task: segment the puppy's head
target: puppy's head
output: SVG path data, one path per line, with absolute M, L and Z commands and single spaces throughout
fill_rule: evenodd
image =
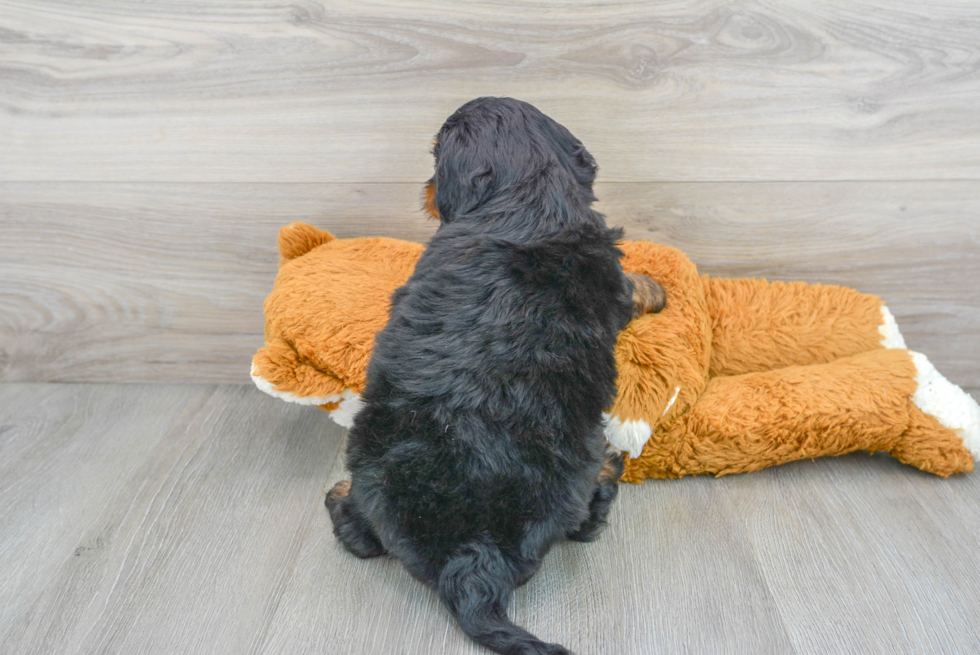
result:
M 555 201 L 564 202 L 573 197 L 589 203 L 595 200 L 592 189 L 598 166 L 582 143 L 565 128 L 528 103 L 510 98 L 481 97 L 464 104 L 444 124 L 436 136 L 433 152 L 435 159 L 435 174 L 426 185 L 425 206 L 430 215 L 445 223 L 470 214 L 492 202 L 530 202 L 536 197 L 553 196 Z

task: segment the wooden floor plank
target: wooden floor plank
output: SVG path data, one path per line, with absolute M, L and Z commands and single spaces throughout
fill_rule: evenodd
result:
M 83 538 L 106 504 L 122 492 L 129 477 L 136 473 L 183 408 L 199 406 L 208 394 L 207 388 L 135 386 L 120 393 L 102 385 L 32 385 L 36 394 L 8 407 L 0 449 L 0 590 L 0 643 L 11 625 L 27 614 L 40 591 L 57 585 L 58 570 L 81 561 L 84 554 L 103 545 Z
M 934 486 L 936 496 L 941 502 L 933 503 L 942 508 L 947 508 L 964 527 L 968 536 L 963 539 L 973 542 L 976 552 L 980 552 L 980 475 L 971 475 L 951 480 L 950 484 Z M 970 388 L 965 390 L 975 399 L 980 400 L 980 388 Z
M 979 490 L 974 473 L 945 480 L 915 470 L 883 456 L 869 458 L 866 454 L 790 464 L 750 475 L 734 476 L 716 482 L 731 493 L 738 513 L 744 519 L 775 602 L 799 652 L 926 653 L 962 653 L 980 650 L 980 583 L 973 563 L 980 552 L 977 541 L 953 510 L 940 499 L 939 490 L 954 490 L 957 497 L 975 499 Z
M 557 10 L 553 1 L 460 4 L 452 0 L 306 3 L 211 1 L 204 3 L 164 1 L 147 4 L 77 0 L 35 2 L 4 0 L 0 6 L 0 180 L 283 182 L 410 182 L 427 177 L 429 141 L 445 118 L 467 99 L 483 95 L 512 95 L 534 103 L 578 134 L 596 155 L 608 181 L 927 179 L 980 179 L 980 72 L 980 12 L 973 2 L 874 1 L 828 5 L 796 1 L 772 4 L 704 0 L 680 3 L 600 2 Z
M 577 551 L 571 543 L 562 545 L 553 567 L 543 571 L 541 585 L 558 589 L 563 598 L 560 607 L 571 606 L 578 610 L 565 625 L 588 626 L 589 630 L 571 642 L 577 652 L 601 652 L 610 644 L 617 644 L 616 651 L 636 655 L 654 652 L 667 653 L 685 649 L 692 652 L 794 653 L 793 647 L 738 515 L 734 513 L 723 490 L 710 478 L 623 486 L 609 527 L 598 542 Z M 534 594 L 520 609 L 533 616 L 539 615 Z M 543 628 L 549 624 L 540 620 L 535 623 Z
M 115 481 L 116 495 L 91 504 L 84 530 L 72 535 L 72 546 L 63 557 L 50 559 L 57 572 L 7 632 L 3 647 L 17 653 L 84 652 L 245 652 L 275 611 L 279 589 L 292 573 L 296 550 L 302 542 L 312 515 L 319 511 L 323 482 L 317 472 L 330 465 L 339 448 L 338 430 L 316 412 L 276 401 L 248 387 L 224 387 L 188 412 L 176 401 L 168 414 L 180 418 L 168 431 L 157 430 L 149 446 L 121 447 L 109 438 L 89 436 L 89 440 L 141 457 L 139 467 L 118 471 L 108 468 L 93 476 Z M 152 427 L 156 415 L 168 416 L 127 387 L 115 387 L 105 402 L 128 402 L 148 413 L 141 421 L 125 417 L 112 432 L 125 435 Z M 186 389 L 182 387 L 144 387 L 148 389 Z
M 4 384 L 0 386 L 0 423 L 15 426 L 0 435 L 0 482 L 0 653 L 32 654 L 111 652 L 285 653 L 316 652 L 482 653 L 460 631 L 437 598 L 389 558 L 360 561 L 339 548 L 321 501 L 325 490 L 344 475 L 342 433 L 319 411 L 276 401 L 248 387 Z M 629 655 L 681 652 L 821 653 L 970 652 L 980 647 L 980 574 L 973 564 L 980 553 L 976 535 L 980 488 L 976 472 L 944 481 L 880 456 L 856 455 L 792 464 L 746 475 L 624 485 L 605 532 L 595 544 L 564 543 L 552 550 L 539 574 L 517 593 L 509 613 L 519 624 L 582 653 L 613 652 Z
M 257 185 L 0 183 L 0 241 L 8 245 L 0 254 L 0 379 L 12 381 L 80 381 L 247 382 L 249 359 L 262 342 L 262 302 L 272 286 L 277 266 L 276 237 L 279 227 L 296 220 L 308 221 L 343 237 L 378 235 L 425 241 L 436 227 L 420 214 L 418 185 Z M 980 318 L 980 244 L 980 186 L 972 182 L 915 183 L 599 184 L 597 194 L 611 224 L 625 226 L 628 238 L 650 239 L 682 248 L 706 273 L 843 284 L 883 296 L 898 319 L 910 346 L 927 354 L 947 377 L 960 384 L 980 386 L 980 340 L 975 329 Z
M 47 394 L 51 393 L 51 389 L 47 385 L 28 383 L 0 383 L 0 436 L 18 426 L 10 421 L 14 416 L 23 411 L 24 407 L 29 407 Z M 13 439 L 5 438 L 0 440 L 0 461 L 7 460 L 9 449 L 18 442 Z

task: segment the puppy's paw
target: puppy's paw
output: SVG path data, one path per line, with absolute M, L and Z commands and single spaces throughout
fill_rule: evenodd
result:
M 618 485 L 624 471 L 624 459 L 621 453 L 610 451 L 606 453 L 605 462 L 599 474 L 589 508 L 589 517 L 575 530 L 566 534 L 567 538 L 574 541 L 586 542 L 595 540 L 606 526 L 611 505 L 618 493 Z
M 625 463 L 623 453 L 610 449 L 605 454 L 605 458 L 604 463 L 599 475 L 599 484 L 608 483 L 617 484 L 622 477 L 625 470 Z
M 332 522 L 334 534 L 345 548 L 359 558 L 367 558 L 379 556 L 386 552 L 378 538 L 367 523 L 357 511 L 349 497 L 352 481 L 344 480 L 337 483 L 326 495 L 325 504 Z
M 646 275 L 638 273 L 624 273 L 633 285 L 633 319 L 645 313 L 656 313 L 662 310 L 666 303 L 666 293 L 662 285 Z
M 336 483 L 332 489 L 326 494 L 325 504 L 328 509 L 340 502 L 342 499 L 347 497 L 351 488 L 351 480 L 343 480 Z

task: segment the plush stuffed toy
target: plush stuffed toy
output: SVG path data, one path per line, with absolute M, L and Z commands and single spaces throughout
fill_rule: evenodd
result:
M 619 373 L 617 397 L 607 413 L 606 436 L 611 445 L 627 453 L 624 480 L 745 472 L 795 460 L 865 450 L 886 452 L 919 469 L 943 476 L 969 471 L 980 454 L 980 407 L 969 395 L 939 374 L 924 355 L 907 350 L 893 317 L 878 298 L 838 286 L 700 277 L 693 263 L 678 250 L 649 242 L 623 242 L 623 270 L 647 274 L 665 286 L 668 300 L 664 311 L 635 318 L 620 334 L 615 353 Z M 252 378 L 260 389 L 285 400 L 322 407 L 338 423 L 349 428 L 358 408 L 374 337 L 387 321 L 390 295 L 409 278 L 424 246 L 387 238 L 338 239 L 309 225 L 297 223 L 280 230 L 279 245 L 282 260 L 273 291 L 266 301 L 266 344 L 253 358 Z

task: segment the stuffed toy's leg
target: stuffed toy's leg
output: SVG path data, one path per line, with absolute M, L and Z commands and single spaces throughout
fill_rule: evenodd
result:
M 849 288 L 831 285 L 776 282 L 753 279 L 706 278 L 702 280 L 712 321 L 712 350 L 710 368 L 710 377 L 765 371 L 795 365 L 822 364 L 870 350 L 906 347 L 892 315 L 877 296 L 861 293 Z
M 888 452 L 903 462 L 941 476 L 973 470 L 973 459 L 980 456 L 980 408 L 970 396 L 938 374 L 924 356 L 899 349 L 880 349 L 820 365 L 789 367 L 775 371 L 714 378 L 693 408 L 668 426 L 656 430 L 639 458 L 627 460 L 624 481 L 639 481 L 646 477 L 677 477 L 707 473 L 717 475 L 751 471 L 799 459 L 842 454 L 860 450 Z

